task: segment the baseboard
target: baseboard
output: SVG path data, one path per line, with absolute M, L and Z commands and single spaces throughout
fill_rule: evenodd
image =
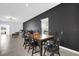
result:
M 79 52 L 68 48 L 61 46 L 60 47 L 60 48 L 64 49 L 70 52 L 77 54 L 79 54 Z

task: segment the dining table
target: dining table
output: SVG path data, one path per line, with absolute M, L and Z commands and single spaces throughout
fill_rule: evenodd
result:
M 54 35 L 47 35 L 41 34 L 43 35 L 39 35 L 41 36 L 35 39 L 38 41 L 40 48 L 40 56 L 42 56 L 43 52 L 43 42 L 47 42 L 46 41 L 54 38 Z

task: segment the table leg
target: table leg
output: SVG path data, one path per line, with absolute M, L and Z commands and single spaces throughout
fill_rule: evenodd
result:
M 40 42 L 40 56 L 42 56 L 42 42 Z

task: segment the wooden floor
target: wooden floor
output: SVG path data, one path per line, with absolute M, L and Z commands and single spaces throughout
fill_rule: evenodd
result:
M 0 51 L 0 56 L 31 56 L 31 50 L 29 53 L 27 52 L 28 48 L 27 46 L 26 50 L 24 49 L 23 44 L 23 38 L 20 37 L 20 36 L 17 38 L 11 38 L 10 41 L 10 47 L 9 45 L 8 50 L 2 51 Z M 60 52 L 61 56 L 79 56 L 79 54 L 76 54 L 68 51 L 61 48 L 60 47 Z M 38 53 L 34 54 L 34 56 L 41 56 L 39 55 L 41 54 Z M 49 55 L 49 53 L 46 54 Z M 56 54 L 55 56 L 57 56 Z

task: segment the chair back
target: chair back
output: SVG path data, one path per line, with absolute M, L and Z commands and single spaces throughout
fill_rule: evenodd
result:
M 60 45 L 61 37 L 63 34 L 62 32 L 58 34 L 56 31 L 55 36 L 55 44 L 59 46 Z

